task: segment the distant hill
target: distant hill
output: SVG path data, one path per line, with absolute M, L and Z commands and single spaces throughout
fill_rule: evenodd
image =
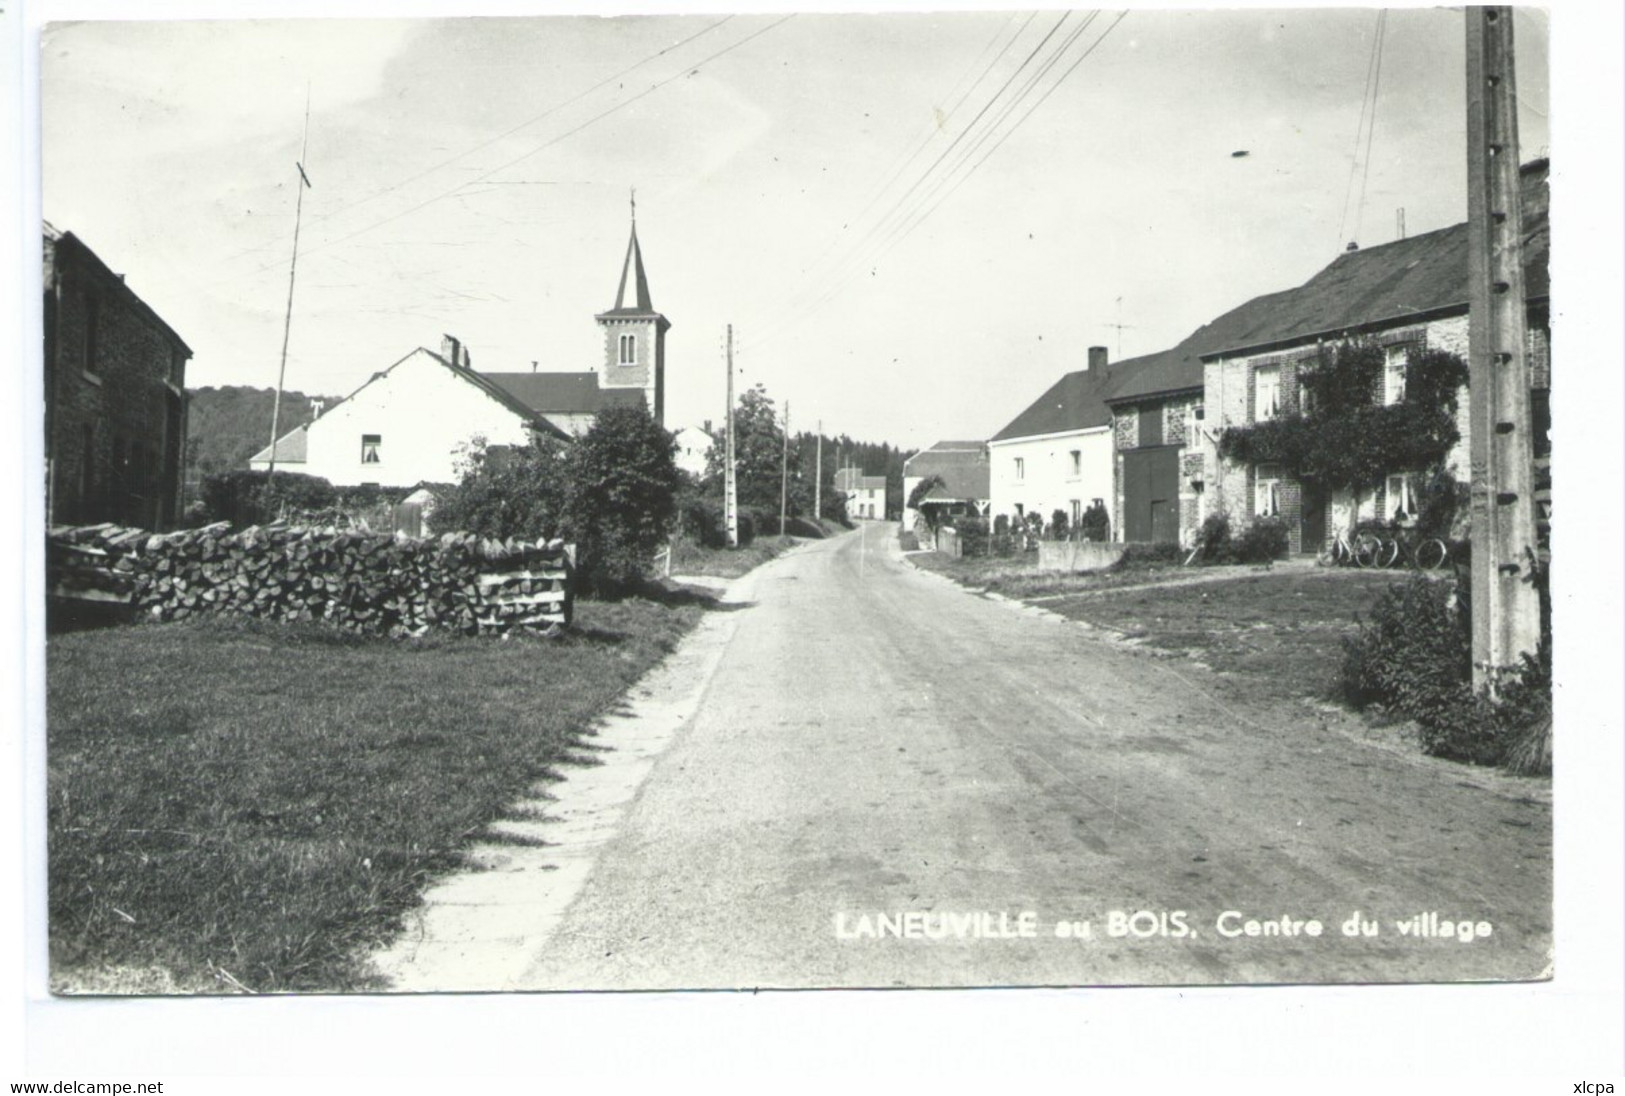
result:
M 269 445 L 275 389 L 243 386 L 222 386 L 189 389 L 188 435 L 186 452 L 188 481 L 196 482 L 206 475 L 248 467 L 249 458 Z M 284 391 L 278 429 L 283 434 L 312 420 L 311 396 L 295 391 Z M 335 397 L 316 397 L 325 401 L 328 408 L 340 401 Z

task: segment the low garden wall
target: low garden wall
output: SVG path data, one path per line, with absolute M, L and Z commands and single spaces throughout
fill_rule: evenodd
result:
M 571 551 L 560 540 L 537 544 L 512 539 L 502 542 L 456 533 L 425 539 L 272 524 L 232 531 L 226 522 L 197 529 L 161 534 L 115 526 L 53 527 L 47 534 L 48 590 L 53 597 L 127 605 L 150 620 L 179 620 L 196 614 L 223 613 L 286 621 L 324 621 L 347 631 L 396 637 L 420 635 L 432 628 L 503 635 L 514 629 L 543 630 L 568 625 L 572 617 L 574 568 Z
M 1106 569 L 1115 565 L 1124 555 L 1126 548 L 1124 544 L 1087 541 L 1052 541 L 1042 540 L 1038 542 L 1039 557 L 1038 566 L 1040 570 L 1075 572 Z

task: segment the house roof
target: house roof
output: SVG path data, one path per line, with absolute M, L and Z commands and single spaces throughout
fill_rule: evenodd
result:
M 275 460 L 279 463 L 304 463 L 307 459 L 307 434 L 306 425 L 301 425 L 278 439 L 275 444 Z M 250 463 L 271 461 L 273 446 L 268 446 L 250 457 Z
M 598 374 L 594 372 L 559 373 L 507 372 L 475 374 L 533 414 L 594 414 L 608 407 L 645 406 L 642 389 L 605 389 L 600 387 Z
M 939 476 L 944 483 L 928 492 L 924 500 L 953 501 L 986 499 L 990 497 L 990 477 L 988 456 L 982 443 L 969 443 L 974 449 L 963 448 L 945 449 L 940 447 L 945 444 L 963 445 L 967 443 L 938 443 L 938 445 L 916 454 L 905 462 L 904 476 L 923 478 Z
M 1344 253 L 1302 286 L 1256 297 L 1203 326 L 1174 348 L 1117 366 L 1131 374 L 1104 397 L 1107 402 L 1125 402 L 1203 386 L 1202 359 L 1304 341 L 1361 329 L 1379 328 L 1444 313 L 1465 312 L 1468 306 L 1468 226 L 1464 223 L 1382 245 Z M 1549 297 L 1549 240 L 1548 161 L 1541 158 L 1522 167 L 1525 291 L 1528 301 Z
M 194 352 L 174 330 L 145 300 L 126 284 L 124 276 L 113 271 L 85 242 L 70 231 L 60 230 L 47 221 L 43 223 L 44 246 L 47 256 L 64 245 L 81 252 L 100 273 L 102 285 L 113 287 L 127 303 L 161 330 L 183 353 L 186 359 L 194 358 Z M 47 274 L 48 285 L 55 276 L 54 271 L 56 264 L 52 261 Z
M 1104 401 L 1106 394 L 1122 381 L 1123 371 L 1142 359 L 1134 359 L 1101 368 L 1085 369 L 1067 373 L 990 440 L 996 441 L 1081 430 L 1110 425 L 1111 413 Z
M 1410 319 L 1466 310 L 1470 299 L 1468 224 L 1460 223 L 1443 229 L 1344 254 L 1298 288 L 1264 298 L 1269 307 L 1253 309 L 1220 340 L 1209 343 L 1203 354 L 1250 350 L 1363 328 L 1390 326 Z M 1541 159 L 1522 166 L 1524 297 L 1541 301 L 1549 296 L 1549 161 Z

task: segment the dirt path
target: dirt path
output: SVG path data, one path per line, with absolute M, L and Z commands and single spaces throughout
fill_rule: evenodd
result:
M 1111 647 L 1039 610 L 1013 611 L 910 568 L 868 534 L 813 545 L 754 573 L 750 606 L 730 615 L 726 646 L 695 685 L 696 710 L 659 754 L 567 910 L 523 944 L 530 961 L 503 979 L 512 988 L 984 985 L 1447 980 L 1539 977 L 1548 967 L 1551 938 L 1550 806 L 1481 788 L 1319 727 L 1313 717 L 1204 693 L 1190 673 Z M 1401 934 L 1398 923 L 1429 914 L 1424 931 L 1468 921 L 1478 939 Z M 1341 927 L 1357 912 L 1379 935 L 1346 937 Z M 887 936 L 895 916 L 902 931 L 948 930 L 944 939 Z M 1113 936 L 1114 914 L 1133 917 L 1133 931 Z

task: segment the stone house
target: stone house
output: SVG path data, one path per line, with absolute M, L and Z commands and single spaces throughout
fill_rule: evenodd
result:
M 1187 470 L 1207 486 L 1182 532 L 1188 535 L 1207 513 L 1227 513 L 1237 529 L 1265 516 L 1284 520 L 1294 552 L 1318 552 L 1337 531 L 1351 531 L 1359 520 L 1405 521 L 1416 517 L 1419 473 L 1397 467 L 1371 490 L 1328 492 L 1297 481 L 1276 466 L 1222 460 L 1217 443 L 1223 429 L 1305 412 L 1300 377 L 1317 362 L 1322 346 L 1356 336 L 1374 341 L 1385 354 L 1384 378 L 1373 399 L 1391 405 L 1404 397 L 1407 360 L 1424 349 L 1442 349 L 1466 358 L 1468 338 L 1468 231 L 1464 223 L 1386 244 L 1345 253 L 1299 288 L 1256 299 L 1231 314 L 1225 328 L 1200 349 L 1206 430 Z M 1550 372 L 1549 239 L 1546 159 L 1525 165 L 1522 172 L 1525 284 L 1529 338 L 1530 380 L 1537 456 L 1548 450 Z M 1469 401 L 1463 388 L 1455 417 L 1460 439 L 1446 459 L 1446 470 L 1460 481 L 1467 481 L 1470 440 Z
M 94 523 L 109 521 L 149 529 L 166 529 L 175 523 L 181 512 L 187 405 L 184 369 L 193 352 L 173 329 L 79 238 L 46 224 L 43 236 L 44 377 L 47 520 L 51 523 Z

